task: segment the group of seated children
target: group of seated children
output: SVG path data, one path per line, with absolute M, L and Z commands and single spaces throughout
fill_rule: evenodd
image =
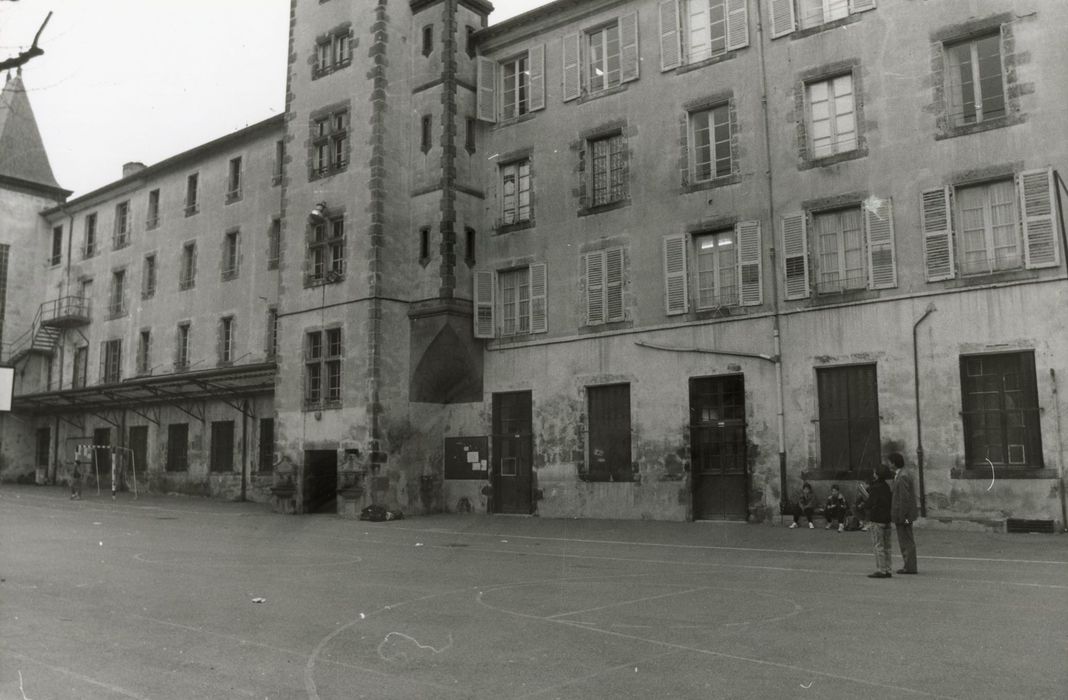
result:
M 833 484 L 822 509 L 822 514 L 826 521 L 825 529 L 834 529 L 836 522 L 839 533 L 848 530 L 867 530 L 865 514 L 867 490 L 862 482 L 858 487 L 857 495 L 852 510 L 848 505 L 837 484 Z M 809 529 L 814 528 L 814 517 L 817 511 L 816 499 L 811 486 L 807 482 L 803 484 L 793 516 L 793 522 L 789 528 L 797 528 L 801 517 L 806 517 Z

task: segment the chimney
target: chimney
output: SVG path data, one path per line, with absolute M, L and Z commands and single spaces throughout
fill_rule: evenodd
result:
M 123 179 L 130 177 L 146 169 L 145 164 L 140 162 L 126 162 L 122 168 L 122 175 Z

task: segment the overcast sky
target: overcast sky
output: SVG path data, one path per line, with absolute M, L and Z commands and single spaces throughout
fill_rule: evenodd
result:
M 46 53 L 24 66 L 23 77 L 57 181 L 78 196 L 120 178 L 122 163 L 139 160 L 149 165 L 283 111 L 290 0 L 19 0 L 15 2 L 0 0 L 0 60 L 27 48 L 50 10 L 54 13 L 39 42 Z M 496 0 L 492 24 L 543 4 L 549 0 Z

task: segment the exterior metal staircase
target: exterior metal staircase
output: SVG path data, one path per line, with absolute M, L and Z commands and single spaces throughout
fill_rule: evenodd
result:
M 11 343 L 4 355 L 4 361 L 12 366 L 30 354 L 52 355 L 65 329 L 90 323 L 90 309 L 88 300 L 79 296 L 68 296 L 42 303 L 38 308 L 30 328 Z

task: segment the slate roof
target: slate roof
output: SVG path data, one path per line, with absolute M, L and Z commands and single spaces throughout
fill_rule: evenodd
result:
M 13 76 L 9 73 L 0 96 L 0 178 L 9 178 L 33 185 L 38 185 L 51 190 L 63 190 L 54 177 L 20 73 Z

